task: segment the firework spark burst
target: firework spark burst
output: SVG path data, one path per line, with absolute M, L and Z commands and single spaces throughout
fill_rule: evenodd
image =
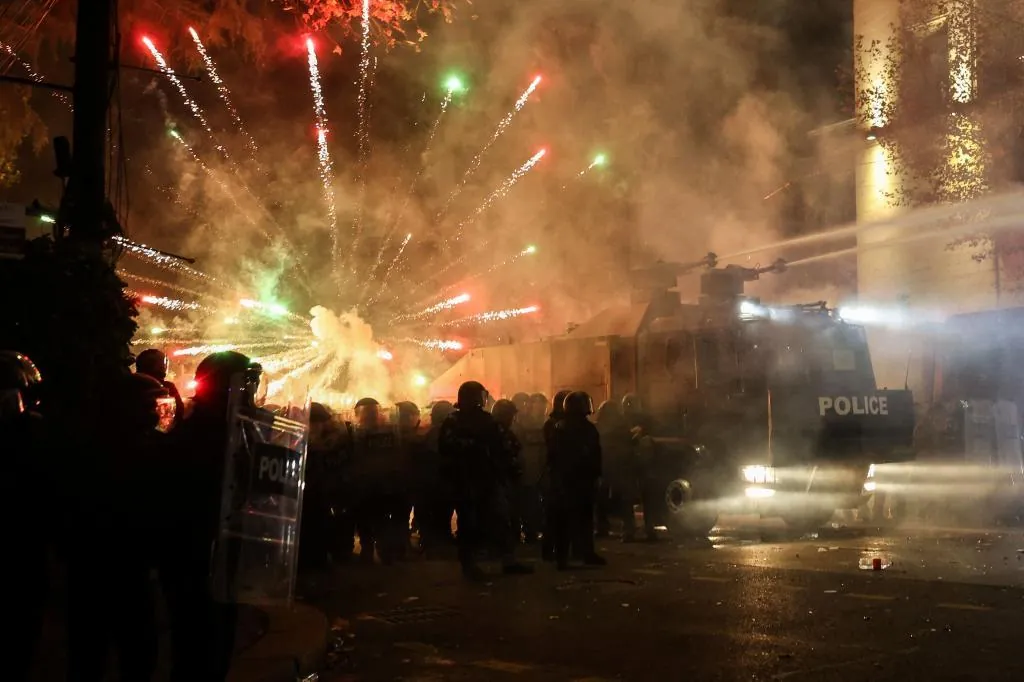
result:
M 19 57 L 15 50 L 5 42 L 0 41 L 0 51 L 4 52 L 17 62 L 31 79 L 38 83 L 43 83 L 46 79 L 39 73 L 27 62 Z M 53 89 L 52 93 L 54 97 L 60 101 L 71 110 L 73 110 L 73 105 L 69 97 L 62 92 Z
M 465 187 L 468 180 L 479 168 L 486 153 L 508 128 L 511 124 L 516 114 L 521 111 L 541 82 L 542 78 L 539 74 L 531 82 L 516 101 L 513 107 L 500 121 L 490 139 L 472 160 L 460 181 L 448 198 L 437 218 L 438 221 L 447 213 L 452 203 L 459 195 Z
M 417 312 L 408 314 L 400 315 L 391 320 L 391 324 L 409 320 L 415 320 L 455 308 L 455 307 L 471 300 L 471 296 L 465 292 L 456 296 L 446 299 Z
M 447 328 L 477 324 L 482 324 L 499 321 L 503 321 L 538 312 L 540 310 L 539 306 L 534 305 L 521 308 L 515 308 L 483 312 L 475 315 L 444 323 L 440 327 Z
M 331 259 L 334 279 L 338 281 L 339 238 L 337 224 L 337 213 L 335 197 L 333 165 L 327 141 L 328 122 L 322 89 L 315 44 L 312 38 L 307 38 L 306 44 L 311 90 L 313 98 L 314 112 L 316 124 L 318 157 L 321 183 L 328 214 L 329 228 L 331 240 Z
M 358 109 L 358 126 L 357 131 L 358 153 L 358 195 L 353 223 L 354 237 L 350 257 L 357 252 L 357 247 L 362 235 L 362 221 L 366 190 L 366 169 L 370 150 L 368 89 L 371 75 L 370 44 L 370 0 L 362 0 L 361 13 L 361 55 L 359 65 L 360 74 L 357 99 Z
M 179 311 L 200 310 L 204 308 L 199 303 L 159 296 L 149 295 L 140 295 L 139 299 L 146 304 L 155 305 L 173 311 Z
M 386 285 L 398 262 L 400 261 L 405 250 L 412 238 L 412 233 L 408 233 L 399 248 L 396 254 L 389 264 L 384 276 L 381 280 L 376 292 L 367 302 L 368 305 L 376 301 L 385 290 Z
M 185 275 L 194 279 L 211 283 L 217 280 L 213 277 L 188 266 L 180 259 L 143 244 L 133 242 L 124 237 L 118 235 L 111 238 L 116 243 L 129 254 L 166 270 Z
M 494 272 L 501 268 L 512 265 L 525 257 L 536 253 L 537 249 L 535 245 L 530 245 L 515 254 L 491 266 L 485 270 L 479 271 L 466 277 L 455 283 L 445 287 L 437 293 L 432 295 L 418 304 L 446 295 L 452 291 L 478 279 Z M 464 261 L 464 258 L 458 262 Z
M 454 340 L 436 339 L 423 339 L 409 338 L 405 341 L 431 350 L 448 351 L 459 351 L 463 350 L 464 346 L 462 342 Z
M 245 127 L 238 112 L 231 99 L 229 90 L 217 71 L 215 63 L 209 55 L 197 32 L 190 26 L 188 30 L 203 61 L 210 78 L 216 86 L 219 96 L 229 113 L 238 131 L 242 136 L 250 153 L 253 158 L 258 151 L 256 143 Z
M 401 223 L 417 185 L 426 167 L 426 161 L 438 129 L 451 102 L 456 87 L 456 83 L 449 83 L 444 97 L 441 103 L 440 112 L 432 124 L 421 156 L 422 160 L 408 187 L 403 201 L 394 221 L 383 239 L 376 255 L 375 262 L 368 274 L 372 276 L 380 265 L 385 251 L 391 242 L 391 238 L 398 229 Z M 426 98 L 426 92 L 422 97 Z
M 492 192 L 474 212 L 459 224 L 453 241 L 460 241 L 466 227 L 473 222 L 489 208 L 493 203 L 507 195 L 520 179 L 533 169 L 536 165 L 546 154 L 546 149 L 541 149 L 515 170 Z
M 148 49 L 160 70 L 177 89 L 184 103 L 209 136 L 216 149 L 227 159 L 228 155 L 225 147 L 217 141 L 212 129 L 205 117 L 200 106 L 190 97 L 182 82 L 149 37 L 143 37 L 142 41 Z

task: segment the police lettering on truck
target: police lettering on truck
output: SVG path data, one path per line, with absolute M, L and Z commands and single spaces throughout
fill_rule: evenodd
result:
M 830 410 L 839 416 L 853 415 L 875 415 L 888 416 L 888 396 L 837 396 L 835 397 L 818 397 L 819 416 L 825 416 Z

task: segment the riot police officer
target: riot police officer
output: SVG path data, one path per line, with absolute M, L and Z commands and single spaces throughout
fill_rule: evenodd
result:
M 420 535 L 420 545 L 427 553 L 432 553 L 445 546 L 450 546 L 452 540 L 451 523 L 455 507 L 454 494 L 449 476 L 442 475 L 442 464 L 439 452 L 439 442 L 442 425 L 455 408 L 449 401 L 438 401 L 431 406 L 429 428 L 425 434 L 413 465 L 416 483 L 415 514 Z
M 299 569 L 319 570 L 327 567 L 331 532 L 331 478 L 333 474 L 329 469 L 331 443 L 330 434 L 331 413 L 323 404 L 315 402 L 310 405 L 309 422 L 309 436 L 300 538 Z
M 502 460 L 498 462 L 501 489 L 499 495 L 504 498 L 500 510 L 508 519 L 508 529 L 507 540 L 499 545 L 507 564 L 514 563 L 514 552 L 520 541 L 520 534 L 522 526 L 522 488 L 523 468 L 521 459 L 522 445 L 514 428 L 517 417 L 518 409 L 512 401 L 502 398 L 494 403 L 491 412 L 499 428 L 503 441 Z
M 623 542 L 631 542 L 635 540 L 636 526 L 633 510 L 634 505 L 639 502 L 639 474 L 632 436 L 621 413 L 619 403 L 610 400 L 602 403 L 597 409 L 595 421 L 599 434 L 604 458 L 603 467 L 610 513 L 619 517 L 623 524 Z
M 13 680 L 28 679 L 34 653 L 42 628 L 48 588 L 48 546 L 56 531 L 51 514 L 54 507 L 53 493 L 54 481 L 47 475 L 49 454 L 44 444 L 45 432 L 43 419 L 37 411 L 39 405 L 38 392 L 43 379 L 35 365 L 26 355 L 12 351 L 0 351 L 0 440 L 6 453 L 5 462 L 14 485 L 10 485 L 8 504 L 19 516 L 18 522 L 9 524 L 5 541 L 18 558 L 7 563 L 11 572 L 10 584 L 17 587 L 10 594 L 9 617 L 15 625 L 9 644 L 14 655 Z
M 551 471 L 551 503 L 554 511 L 555 551 L 558 568 L 563 571 L 567 566 L 571 544 L 575 545 L 582 560 L 589 565 L 606 565 L 606 560 L 595 552 L 593 521 L 595 488 L 602 472 L 602 457 L 599 433 L 588 418 L 593 412 L 592 400 L 586 392 L 576 390 L 565 397 L 564 404 L 564 418 L 555 425 L 550 463 Z
M 179 391 L 174 383 L 166 379 L 168 368 L 168 357 L 158 349 L 153 348 L 142 351 L 136 358 L 135 365 L 136 373 L 144 374 L 154 378 L 163 385 L 175 402 L 175 418 L 174 425 L 178 425 L 184 418 L 185 412 L 185 406 Z
M 550 413 L 542 428 L 545 451 L 545 464 L 547 479 L 541 486 L 542 493 L 545 499 L 544 506 L 545 519 L 542 546 L 542 558 L 547 561 L 555 561 L 555 532 L 553 522 L 553 508 L 548 499 L 550 495 L 551 480 L 550 475 L 552 458 L 555 448 L 555 429 L 557 425 L 564 417 L 564 399 L 573 391 L 567 390 L 560 390 L 555 395 Z
M 233 350 L 210 354 L 198 364 L 195 376 L 196 388 L 191 415 L 172 431 L 164 463 L 164 474 L 160 489 L 167 494 L 164 534 L 159 560 L 160 575 L 169 610 L 172 645 L 172 680 L 220 680 L 226 677 L 232 655 L 237 617 L 237 606 L 217 602 L 210 587 L 210 548 L 218 534 L 224 466 L 230 429 L 228 415 L 234 377 L 242 375 L 241 398 L 247 407 L 254 407 L 262 370 L 246 356 Z
M 403 519 L 397 509 L 405 486 L 403 456 L 399 431 L 396 425 L 382 423 L 379 402 L 372 398 L 362 398 L 355 405 L 356 423 L 354 434 L 354 490 L 358 491 L 355 507 L 356 526 L 360 536 L 361 552 L 360 559 L 371 563 L 375 544 L 382 563 L 389 564 L 401 556 L 408 543 L 408 515 Z
M 645 532 L 645 541 L 650 542 L 657 542 L 653 511 L 661 502 L 662 497 L 661 483 L 657 478 L 653 469 L 654 463 L 648 458 L 641 457 L 640 452 L 645 449 L 649 450 L 650 438 L 652 436 L 653 424 L 643 408 L 639 397 L 631 393 L 625 395 L 621 402 L 623 419 L 630 432 L 637 469 L 637 475 Z
M 483 546 L 490 530 L 494 537 L 508 537 L 508 518 L 496 519 L 497 503 L 500 498 L 501 462 L 506 461 L 505 446 L 499 427 L 493 417 L 484 410 L 488 398 L 486 389 L 479 382 L 469 381 L 460 386 L 455 410 L 443 423 L 439 437 L 439 450 L 443 467 L 450 479 L 455 490 L 458 527 L 459 560 L 465 577 L 472 580 L 482 579 L 484 575 L 476 562 L 476 554 Z M 508 573 L 529 572 L 528 567 L 506 562 L 502 569 Z
M 517 414 L 517 421 L 524 421 L 529 420 L 530 402 L 530 398 L 529 394 L 522 392 L 517 392 L 510 399 L 513 405 L 515 406 Z

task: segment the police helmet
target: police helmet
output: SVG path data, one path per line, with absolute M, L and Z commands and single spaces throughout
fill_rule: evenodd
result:
M 262 372 L 261 366 L 252 362 L 247 356 L 236 351 L 221 351 L 210 355 L 203 359 L 196 368 L 195 377 L 196 382 L 194 399 L 198 405 L 211 405 L 226 401 L 230 390 L 232 378 L 238 374 L 243 374 L 243 387 L 247 394 L 248 401 L 255 402 L 257 392 Z
M 568 394 L 564 399 L 563 409 L 566 416 L 581 417 L 586 417 L 593 413 L 593 405 L 592 400 L 589 394 L 583 391 L 575 391 Z
M 414 403 L 410 401 L 401 401 L 396 404 L 397 417 L 399 426 L 405 428 L 414 428 L 419 424 L 421 415 L 419 407 Z
M 374 424 L 378 421 L 380 404 L 377 400 L 371 397 L 365 397 L 358 400 L 355 405 L 354 410 L 355 416 L 357 421 L 364 426 Z
M 42 381 L 41 375 L 32 360 L 27 356 L 17 352 L 4 350 L 0 352 L 0 418 L 37 408 L 39 403 L 38 389 Z
M 519 412 L 526 412 L 531 401 L 530 395 L 524 392 L 518 392 L 512 396 L 511 401 L 516 407 Z
M 431 407 L 430 416 L 431 424 L 439 424 L 445 420 L 455 408 L 449 401 L 442 400 L 434 403 Z
M 622 411 L 624 414 L 628 414 L 640 411 L 641 407 L 641 403 L 639 397 L 633 393 L 629 393 L 624 395 L 621 402 Z
M 136 372 L 148 375 L 162 381 L 166 378 L 168 367 L 168 358 L 163 352 L 154 348 L 143 350 L 136 358 L 135 363 Z
M 176 411 L 176 402 L 166 387 L 157 379 L 145 373 L 136 373 L 126 376 L 119 395 L 120 401 L 120 416 L 125 421 L 124 425 L 130 429 L 169 431 L 173 425 Z
M 314 401 L 310 406 L 309 418 L 310 424 L 323 423 L 330 421 L 331 417 L 331 411 L 324 405 Z
M 556 393 L 553 402 L 550 416 L 555 417 L 560 417 L 564 415 L 564 404 L 565 398 L 573 391 L 569 390 L 561 390 Z
M 595 414 L 595 419 L 598 424 L 612 423 L 621 417 L 620 407 L 618 403 L 610 400 L 602 401 Z
M 481 383 L 474 381 L 469 381 L 462 384 L 458 390 L 456 407 L 461 410 L 483 409 L 487 403 L 489 396 L 487 391 Z
M 496 401 L 491 409 L 492 416 L 499 422 L 505 424 L 511 424 L 519 410 L 513 400 L 503 399 Z

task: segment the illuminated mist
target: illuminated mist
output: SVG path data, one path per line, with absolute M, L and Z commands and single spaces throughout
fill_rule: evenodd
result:
M 718 3 L 528 1 L 476 9 L 476 16 L 434 26 L 420 52 L 354 43 L 339 55 L 315 35 L 283 36 L 255 69 L 234 53 L 205 44 L 202 27 L 165 27 L 173 35 L 135 41 L 136 58 L 149 64 L 159 52 L 178 80 L 131 71 L 121 83 L 132 118 L 126 145 L 133 156 L 131 239 L 196 258 L 195 272 L 129 253 L 120 265 L 137 293 L 202 304 L 203 310 L 143 306 L 138 343 L 167 346 L 180 374 L 189 372 L 190 349 L 229 344 L 261 360 L 270 378 L 271 399 L 297 398 L 305 391 L 341 407 L 366 394 L 384 402 L 414 397 L 467 346 L 552 336 L 629 297 L 628 270 L 659 259 L 693 261 L 710 250 L 725 253 L 778 238 L 783 202 L 765 199 L 820 154 L 814 142 L 795 151 L 789 141 L 808 132 L 829 97 L 817 83 L 804 83 L 799 102 L 788 88 L 769 87 L 759 80 L 758 63 L 792 58 L 779 34 L 724 13 Z M 185 78 L 189 65 L 217 74 L 198 82 Z

